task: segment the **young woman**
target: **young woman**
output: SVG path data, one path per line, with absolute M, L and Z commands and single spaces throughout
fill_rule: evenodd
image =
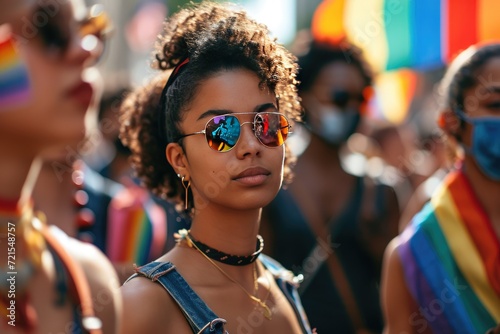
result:
M 166 199 L 176 199 L 192 213 L 191 229 L 179 231 L 177 246 L 151 264 L 138 268 L 138 273 L 122 286 L 124 300 L 125 332 L 200 333 L 246 332 L 271 333 L 311 333 L 296 293 L 296 281 L 291 273 L 261 254 L 264 242 L 258 234 L 261 208 L 272 200 L 280 188 L 284 174 L 285 148 L 284 143 L 290 131 L 290 120 L 298 116 L 300 109 L 295 86 L 296 65 L 291 54 L 269 37 L 267 29 L 251 19 L 242 11 L 218 4 L 204 3 L 180 11 L 169 20 L 158 44 L 156 60 L 161 70 L 174 69 L 164 87 L 153 84 L 132 94 L 124 104 L 122 138 L 131 149 L 136 170 L 148 187 Z M 150 109 L 151 95 L 158 103 Z
M 500 322 L 500 212 L 498 202 L 500 189 L 500 43 L 481 46 L 472 46 L 460 54 L 450 66 L 442 81 L 442 91 L 445 103 L 439 122 L 450 142 L 456 142 L 463 150 L 458 167 L 449 172 L 426 206 L 415 216 L 407 228 L 387 248 L 384 263 L 382 291 L 382 301 L 386 324 L 386 333 L 484 333 Z
M 12 14 L 0 27 L 0 101 L 0 242 L 0 315 L 0 333 L 59 333 L 63 332 L 114 333 L 119 332 L 121 301 L 116 274 L 104 255 L 92 246 L 84 244 L 70 238 L 55 226 L 59 222 L 45 220 L 43 214 L 33 210 L 32 190 L 41 164 L 38 155 L 47 149 L 60 146 L 83 137 L 85 126 L 84 118 L 93 94 L 91 85 L 82 78 L 83 71 L 94 55 L 90 45 L 98 45 L 97 37 L 81 33 L 85 22 L 77 20 L 75 2 L 38 2 Z

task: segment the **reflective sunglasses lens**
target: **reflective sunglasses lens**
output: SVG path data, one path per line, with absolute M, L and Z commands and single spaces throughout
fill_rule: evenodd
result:
M 90 8 L 87 18 L 81 22 L 80 31 L 80 36 L 82 39 L 82 47 L 91 52 L 93 62 L 95 63 L 99 61 L 104 52 L 104 48 L 106 45 L 106 40 L 112 31 L 113 27 L 110 19 L 102 5 L 95 5 Z
M 254 127 L 256 136 L 262 144 L 268 147 L 278 147 L 282 145 L 287 138 L 289 131 L 289 124 L 287 119 L 282 115 L 278 113 L 258 113 L 255 118 L 255 123 Z
M 53 53 L 60 54 L 64 53 L 68 47 L 71 39 L 69 32 L 69 26 L 67 26 L 67 20 L 62 13 L 58 12 L 49 16 L 51 8 L 42 6 L 37 8 L 33 17 L 47 18 L 45 19 L 44 24 L 40 24 L 37 32 L 45 48 L 49 50 Z
M 86 19 L 81 24 L 80 31 L 81 37 L 89 35 L 93 35 L 97 37 L 101 40 L 108 36 L 112 32 L 113 28 L 110 18 L 104 10 L 104 7 L 101 5 L 94 5 L 89 9 L 89 13 Z
M 82 40 L 82 47 L 90 52 L 96 49 L 98 44 L 102 44 L 105 37 L 109 34 L 112 29 L 111 21 L 107 15 L 103 10 L 102 5 L 95 5 L 89 10 L 89 14 L 83 21 L 75 23 L 73 18 L 67 13 L 54 6 L 46 5 L 42 5 L 38 7 L 33 15 L 37 27 L 36 31 L 44 47 L 51 53 L 61 57 L 68 49 L 72 40 L 75 36 L 71 35 L 72 29 L 72 24 L 79 24 L 77 28 Z M 94 57 L 98 58 L 102 52 L 102 45 L 99 53 L 95 53 Z
M 218 116 L 213 118 L 207 123 L 206 128 L 206 138 L 209 146 L 213 149 L 217 151 L 224 152 L 228 151 L 234 147 L 238 140 L 240 135 L 240 124 L 238 120 L 235 116 L 227 115 L 222 116 Z

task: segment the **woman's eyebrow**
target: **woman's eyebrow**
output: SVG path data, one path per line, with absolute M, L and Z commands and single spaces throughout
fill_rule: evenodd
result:
M 198 118 L 198 120 L 211 116 L 216 116 L 220 115 L 229 114 L 233 113 L 233 111 L 225 109 L 210 109 L 201 114 Z
M 266 104 L 258 105 L 255 109 L 254 107 L 254 112 L 257 113 L 262 112 L 266 110 L 271 109 L 277 110 L 278 109 L 275 104 L 271 103 L 264 103 Z

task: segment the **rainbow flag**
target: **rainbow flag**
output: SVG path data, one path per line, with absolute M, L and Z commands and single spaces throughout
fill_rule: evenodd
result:
M 166 213 L 158 204 L 157 205 L 146 191 L 137 186 L 130 186 L 116 196 L 111 203 L 108 212 L 108 225 L 106 254 L 113 263 L 129 263 L 139 265 L 143 265 L 153 260 L 157 257 L 161 255 L 166 241 Z
M 17 52 L 11 34 L 6 38 L 0 38 L 0 107 L 3 108 L 21 105 L 27 101 L 30 95 L 30 84 L 27 70 L 22 60 Z
M 405 120 L 418 83 L 418 76 L 414 71 L 407 69 L 402 69 L 395 71 L 387 71 L 379 74 L 375 77 L 374 84 L 374 94 L 368 105 L 368 111 L 370 116 L 377 119 L 384 119 L 393 124 L 402 124 Z
M 402 68 L 409 68 L 422 70 L 436 68 L 446 64 L 462 50 L 473 44 L 500 40 L 500 21 L 497 14 L 500 10 L 500 2 L 495 0 L 468 0 L 464 1 L 442 0 L 408 0 L 404 1 L 382 0 L 325 0 L 317 7 L 312 21 L 311 28 L 314 37 L 319 40 L 338 41 L 346 37 L 363 49 L 369 61 L 378 72 Z
M 483 333 L 500 322 L 500 245 L 489 219 L 474 195 L 471 186 L 465 176 L 460 172 L 454 172 L 449 175 L 423 210 L 415 216 L 411 223 L 400 237 L 401 243 L 398 249 L 408 289 L 419 306 L 421 317 L 411 319 L 417 327 L 423 321 L 430 326 L 435 333 Z

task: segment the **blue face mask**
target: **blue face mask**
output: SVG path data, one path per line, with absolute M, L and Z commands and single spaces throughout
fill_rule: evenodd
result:
M 337 147 L 341 145 L 355 132 L 360 120 L 360 113 L 356 110 L 342 110 L 333 106 L 322 106 L 318 108 L 319 116 L 321 123 L 318 129 L 310 129 L 314 132 L 329 144 Z
M 458 113 L 461 118 L 467 122 L 473 125 L 472 141 L 471 145 L 468 149 L 468 152 L 475 158 L 476 162 L 484 174 L 491 179 L 495 181 L 500 181 L 500 117 L 491 117 L 471 118 L 460 111 Z

